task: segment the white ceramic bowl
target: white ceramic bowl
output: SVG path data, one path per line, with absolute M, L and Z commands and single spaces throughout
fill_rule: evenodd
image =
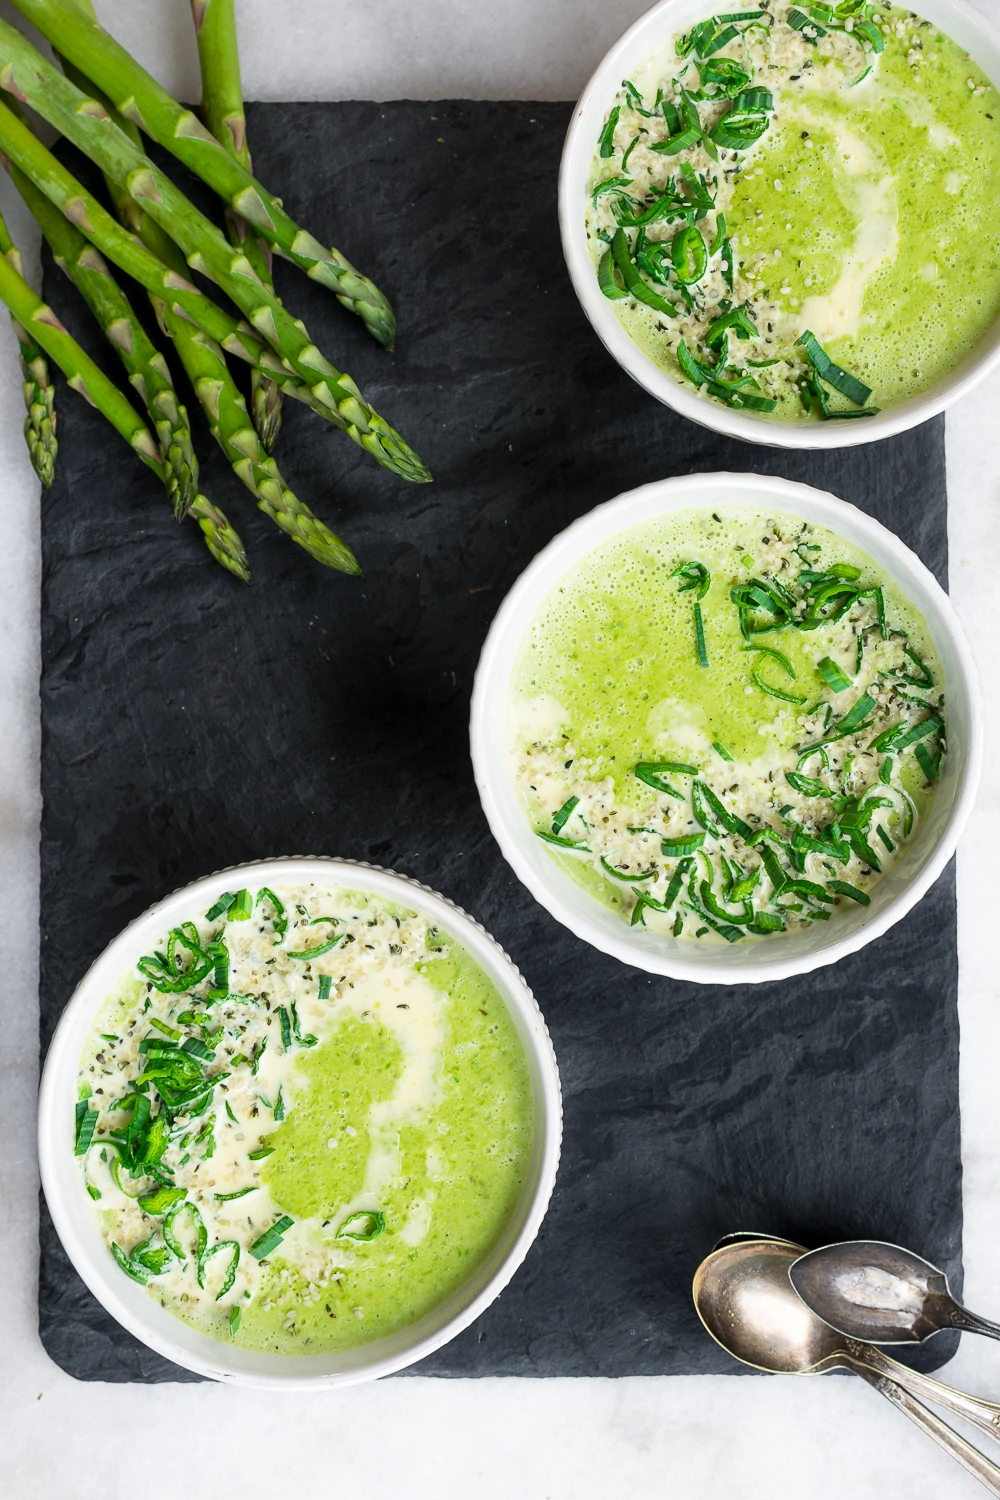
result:
M 909 429 L 937 414 L 973 387 L 1000 363 L 1000 322 L 993 327 L 969 356 L 941 382 L 919 397 L 886 409 L 875 417 L 853 422 L 780 422 L 747 412 L 737 411 L 705 398 L 660 368 L 632 339 L 614 311 L 615 305 L 600 292 L 585 232 L 587 182 L 598 139 L 612 101 L 623 82 L 671 36 L 712 13 L 708 0 L 660 0 L 623 34 L 598 65 L 574 109 L 563 152 L 559 182 L 559 215 L 564 253 L 575 291 L 597 334 L 623 369 L 660 401 L 699 424 L 728 435 L 771 446 L 806 449 L 829 449 L 870 442 Z M 919 0 L 916 10 L 969 52 L 993 83 L 1000 86 L 1000 34 L 963 0 Z
M 471 744 L 476 780 L 484 810 L 505 858 L 538 901 L 580 939 L 643 970 L 702 983 L 746 983 L 785 979 L 834 962 L 878 937 L 907 913 L 937 879 L 953 853 L 974 802 L 982 768 L 984 729 L 981 689 L 968 641 L 948 598 L 927 568 L 894 534 L 854 506 L 812 487 L 768 476 L 715 473 L 670 479 L 642 486 L 596 508 L 557 536 L 530 564 L 505 599 L 491 627 L 479 662 L 472 701 Z M 695 508 L 709 510 L 736 505 L 795 516 L 828 528 L 868 554 L 898 585 L 925 617 L 944 670 L 949 750 L 938 790 L 905 855 L 874 888 L 870 906 L 837 911 L 835 920 L 758 941 L 729 945 L 705 945 L 630 925 L 578 885 L 536 836 L 510 773 L 510 684 L 527 630 L 552 589 L 578 561 L 618 533 L 665 514 Z
M 485 930 L 450 901 L 409 878 L 363 863 L 338 859 L 290 857 L 225 869 L 173 893 L 132 922 L 102 953 L 74 992 L 54 1034 L 42 1075 L 39 1110 L 39 1144 L 42 1185 L 57 1232 L 78 1273 L 103 1306 L 138 1339 L 177 1364 L 215 1380 L 266 1388 L 321 1388 L 356 1384 L 389 1374 L 422 1359 L 466 1328 L 504 1289 L 523 1260 L 541 1225 L 555 1180 L 561 1140 L 561 1099 L 557 1065 L 546 1026 L 528 987 L 509 958 Z M 346 1352 L 315 1355 L 266 1355 L 228 1346 L 186 1325 L 120 1272 L 105 1245 L 72 1148 L 73 1116 L 79 1059 L 94 1016 L 113 985 L 152 941 L 195 909 L 203 909 L 232 884 L 234 874 L 245 884 L 309 880 L 328 885 L 346 885 L 404 904 L 447 930 L 481 966 L 503 996 L 524 1047 L 533 1089 L 535 1134 L 528 1174 L 513 1215 L 495 1247 L 462 1287 L 421 1319 L 393 1335 Z

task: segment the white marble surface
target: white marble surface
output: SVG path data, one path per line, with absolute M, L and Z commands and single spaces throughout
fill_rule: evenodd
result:
M 36 1334 L 36 1181 L 33 1114 L 37 1073 L 38 555 L 36 486 L 22 445 L 20 396 L 4 346 L 0 387 L 0 704 L 0 908 L 3 912 L 0 1081 L 0 1240 L 5 1287 L 0 1324 L 0 1491 L 19 1500 L 119 1500 L 152 1482 L 138 1454 L 170 1444 L 184 1464 L 156 1482 L 182 1486 L 185 1500 L 218 1500 L 266 1489 L 303 1500 L 338 1492 L 481 1500 L 582 1500 L 629 1492 L 708 1500 L 781 1488 L 819 1500 L 972 1500 L 979 1487 L 857 1381 L 707 1378 L 449 1382 L 415 1378 L 313 1397 L 275 1397 L 212 1386 L 108 1387 L 75 1383 L 47 1360 Z M 239 0 L 246 96 L 265 99 L 371 97 L 572 97 L 613 38 L 644 8 L 641 0 L 432 0 L 370 0 L 360 9 L 336 0 Z M 1000 790 L 994 781 L 984 794 L 959 856 L 966 1293 L 972 1307 L 1000 1316 L 1000 1160 L 995 1059 L 1000 1051 L 999 977 L 993 942 L 995 840 L 1000 822 Z M 995 639 L 995 568 L 1000 552 L 999 375 L 948 415 L 952 596 L 975 640 Z M 180 96 L 197 97 L 197 71 L 186 0 L 97 0 L 102 19 Z M 988 1341 L 967 1339 L 947 1377 L 1000 1399 L 1000 1350 Z M 980 650 L 993 743 L 1000 732 L 1000 651 Z M 0 202 L 28 244 L 4 179 Z M 979 0 L 980 8 L 1000 22 L 1000 0 Z

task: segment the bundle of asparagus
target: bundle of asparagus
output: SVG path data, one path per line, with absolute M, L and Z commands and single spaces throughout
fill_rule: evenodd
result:
M 170 338 L 215 438 L 263 511 L 322 564 L 351 574 L 361 572 L 352 553 L 286 486 L 271 455 L 280 426 L 282 398 L 290 395 L 334 423 L 387 469 L 415 483 L 431 476 L 399 434 L 365 402 L 355 383 L 331 364 L 277 297 L 270 272 L 274 250 L 329 287 L 383 345 L 392 348 L 395 328 L 392 311 L 383 294 L 336 249 L 328 249 L 298 225 L 252 173 L 241 93 L 233 0 L 191 0 L 202 71 L 202 120 L 178 103 L 99 26 L 90 0 L 15 0 L 16 5 L 54 46 L 62 72 L 9 24 L 0 22 L 0 154 L 62 268 L 69 274 L 120 358 L 152 424 L 152 433 L 120 390 L 98 369 L 22 279 L 19 255 L 0 219 L 0 296 L 14 320 L 24 372 L 29 453 L 43 482 L 50 484 L 56 452 L 53 399 L 44 356 L 48 356 L 162 478 L 175 517 L 194 516 L 214 557 L 238 577 L 250 578 L 242 545 L 226 519 L 201 493 L 187 416 L 168 370 L 108 265 L 109 260 L 147 291 L 162 332 Z M 113 212 L 91 195 L 37 139 L 21 106 L 32 108 L 101 168 Z M 225 205 L 225 236 L 144 153 L 140 131 L 163 146 L 212 188 Z M 250 365 L 250 412 L 227 364 L 227 354 Z M 190 270 L 205 275 L 237 310 L 231 313 L 193 283 Z

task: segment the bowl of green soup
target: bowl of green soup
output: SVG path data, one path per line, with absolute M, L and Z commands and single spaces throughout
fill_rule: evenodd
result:
M 711 12 L 701 0 L 661 0 L 623 35 L 599 65 L 574 110 L 562 160 L 559 195 L 563 247 L 575 290 L 598 335 L 625 370 L 657 398 L 702 425 L 757 443 L 820 449 L 865 442 L 907 429 L 947 407 L 1000 362 L 1000 246 L 994 224 L 1000 181 L 1000 35 L 962 0 L 925 0 L 916 11 L 864 0 L 793 4 L 775 0 L 734 11 Z
M 728 983 L 784 979 L 836 961 L 879 936 L 908 912 L 946 867 L 974 802 L 983 757 L 983 712 L 976 670 L 962 627 L 935 577 L 895 535 L 849 503 L 804 485 L 758 475 L 707 474 L 656 482 L 614 499 L 574 523 L 535 558 L 502 604 L 483 649 L 473 696 L 471 739 L 477 786 L 493 833 L 515 873 L 550 913 L 586 942 L 639 968 L 685 980 Z
M 287 858 L 227 869 L 174 893 L 133 922 L 98 958 L 69 1001 L 47 1055 L 40 1094 L 40 1176 L 56 1228 L 74 1266 L 102 1305 L 138 1338 L 173 1362 L 211 1378 L 260 1387 L 331 1387 L 377 1378 L 413 1363 L 465 1329 L 506 1286 L 535 1238 L 553 1186 L 559 1155 L 561 1108 L 556 1061 L 541 1014 L 516 968 L 484 930 L 450 902 L 410 879 L 371 866 L 326 858 Z

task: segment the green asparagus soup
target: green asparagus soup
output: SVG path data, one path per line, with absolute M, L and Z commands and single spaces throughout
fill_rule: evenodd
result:
M 709 942 L 766 939 L 870 903 L 872 888 L 905 852 L 940 778 L 946 744 L 943 675 L 924 618 L 870 559 L 835 534 L 784 514 L 729 507 L 679 513 L 627 530 L 579 562 L 553 592 L 528 628 L 512 684 L 510 747 L 512 772 L 535 832 L 566 871 L 631 924 Z
M 653 359 L 708 399 L 784 420 L 861 418 L 918 395 L 946 378 L 978 345 L 1000 315 L 1000 247 L 993 222 L 1000 189 L 1000 96 L 981 70 L 950 38 L 909 10 L 848 0 L 838 6 L 775 4 L 709 19 L 673 38 L 625 84 L 609 111 L 592 167 L 587 227 L 599 280 L 632 336 Z
M 361 893 L 304 886 L 234 892 L 163 937 L 110 994 L 81 1058 L 76 1149 L 105 1239 L 123 1274 L 140 1282 L 171 1312 L 209 1334 L 249 1349 L 280 1354 L 315 1354 L 350 1348 L 389 1335 L 431 1310 L 465 1282 L 502 1235 L 525 1181 L 533 1136 L 532 1094 L 525 1056 L 506 1003 L 461 945 L 415 913 Z

